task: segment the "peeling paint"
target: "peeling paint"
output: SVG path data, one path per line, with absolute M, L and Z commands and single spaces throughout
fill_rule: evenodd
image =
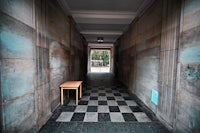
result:
M 196 70 L 195 68 L 188 65 L 189 66 L 185 68 L 184 74 L 184 78 L 187 80 L 200 80 L 200 64 Z
M 18 124 L 23 122 L 23 120 L 24 120 L 29 117 L 29 116 L 34 115 L 34 98 L 33 100 L 34 96 L 33 95 L 29 95 L 31 96 L 28 96 L 10 104 L 11 105 L 5 106 L 5 107 L 3 111 L 4 111 L 4 113 L 5 123 L 8 129 L 7 130 L 14 125 L 18 125 Z M 33 122 L 34 124 L 34 121 Z
M 2 49 L 2 56 L 8 58 L 8 57 L 13 58 L 33 58 L 33 48 L 34 50 L 31 38 L 30 40 L 25 37 L 21 36 L 17 34 L 15 34 L 11 32 L 4 31 L 0 34 Z
M 182 51 L 180 57 L 180 62 L 185 63 L 200 62 L 200 46 L 196 46 L 198 47 L 194 47 L 188 48 Z
M 2 79 L 1 79 L 3 91 L 2 89 L 3 98 L 4 103 L 5 102 L 14 98 L 19 97 L 27 93 L 33 93 L 34 89 L 34 71 L 30 70 L 28 71 L 22 71 L 6 73 L 2 73 Z

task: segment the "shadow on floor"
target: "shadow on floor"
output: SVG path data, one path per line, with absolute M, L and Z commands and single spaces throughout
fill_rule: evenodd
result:
M 51 117 L 45 125 L 41 128 L 40 133 L 168 133 L 169 131 L 158 121 L 153 113 L 134 95 L 129 93 L 128 89 L 125 86 L 115 79 L 113 75 L 109 74 L 89 74 L 83 84 L 83 98 L 79 102 L 78 106 L 75 105 L 73 94 L 69 101 L 66 100 L 64 105 L 60 106 L 56 109 Z

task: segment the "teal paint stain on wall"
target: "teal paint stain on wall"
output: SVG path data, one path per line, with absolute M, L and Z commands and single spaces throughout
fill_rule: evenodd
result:
M 32 95 L 28 96 L 30 97 L 26 97 L 19 99 L 16 101 L 4 107 L 4 112 L 3 116 L 5 120 L 5 125 L 8 127 L 12 127 L 12 126 L 22 122 L 25 118 L 26 119 L 32 115 L 33 115 L 34 111 L 34 96 Z
M 188 63 L 199 62 L 200 64 L 200 46 L 198 46 L 194 47 L 188 48 L 184 50 L 180 53 L 180 62 L 184 63 Z
M 195 81 L 196 81 L 200 80 L 200 66 L 199 64 L 198 68 L 194 68 L 194 67 L 188 65 L 185 69 L 184 72 L 184 77 L 187 81 L 188 80 L 192 81 L 190 80 Z
M 30 58 L 28 59 L 33 58 L 33 52 L 34 48 L 32 40 L 32 35 L 31 37 L 23 36 L 19 35 L 19 34 L 6 31 L 2 31 L 0 35 L 2 48 L 1 51 L 3 53 L 1 53 L 4 58 L 21 58 L 23 59 Z
M 24 71 L 12 72 L 8 72 L 2 73 L 1 83 L 2 85 L 2 93 L 3 101 L 5 102 L 17 97 L 19 97 L 25 94 L 29 93 L 33 93 L 34 91 L 34 71 L 32 70 L 26 70 Z

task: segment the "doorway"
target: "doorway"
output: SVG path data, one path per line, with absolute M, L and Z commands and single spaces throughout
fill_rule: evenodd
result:
M 110 50 L 106 49 L 91 49 L 90 56 L 90 67 L 91 65 L 90 69 L 91 73 L 110 73 L 110 56 L 111 58 L 110 53 L 111 53 Z

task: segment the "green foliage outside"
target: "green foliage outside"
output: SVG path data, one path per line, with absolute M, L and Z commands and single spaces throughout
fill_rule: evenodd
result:
M 98 66 L 108 66 L 109 64 L 109 51 L 107 50 L 92 50 L 91 52 L 92 60 L 99 60 L 99 63 Z M 103 59 L 103 65 L 100 61 L 101 60 L 102 61 Z M 92 66 L 94 66 L 94 62 L 92 62 Z

